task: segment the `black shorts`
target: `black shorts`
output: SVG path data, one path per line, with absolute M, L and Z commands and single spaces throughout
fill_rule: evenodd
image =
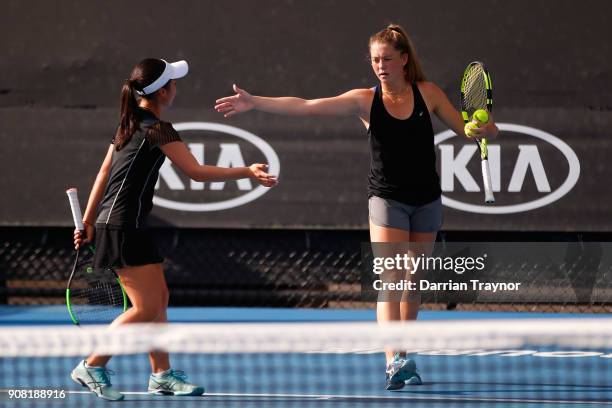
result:
M 155 244 L 152 239 L 151 234 L 147 229 L 131 228 L 101 224 L 96 224 L 95 239 L 95 251 L 93 263 L 95 268 L 120 268 L 154 264 L 163 262 L 163 258 L 159 254 Z

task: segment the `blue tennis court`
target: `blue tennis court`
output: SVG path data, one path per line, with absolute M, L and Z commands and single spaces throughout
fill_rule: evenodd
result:
M 591 405 L 609 407 L 612 403 L 612 386 L 610 382 L 612 349 L 599 347 L 528 345 L 518 349 L 492 349 L 486 344 L 482 347 L 453 349 L 452 343 L 445 349 L 434 347 L 416 350 L 411 354 L 417 363 L 425 384 L 393 392 L 384 390 L 384 357 L 381 349 L 364 347 L 358 342 L 347 341 L 347 345 L 331 350 L 316 350 L 292 353 L 196 353 L 192 352 L 177 354 L 173 358 L 176 368 L 186 370 L 190 381 L 206 386 L 206 394 L 201 397 L 159 397 L 146 394 L 148 360 L 145 354 L 116 356 L 108 366 L 117 371 L 112 383 L 127 396 L 121 406 L 152 406 L 156 405 L 185 406 L 306 406 L 310 407 L 353 406 L 394 406 L 401 404 L 432 407 L 446 406 L 569 407 Z M 108 404 L 70 381 L 69 372 L 78 361 L 78 357 L 62 357 L 49 360 L 3 358 L 2 398 L 4 406 L 23 406 L 31 403 L 58 406 L 103 406 Z M 289 323 L 291 327 L 310 324 L 334 326 L 349 323 L 374 322 L 374 312 L 367 310 L 327 310 L 255 308 L 170 308 L 170 320 L 184 330 L 185 325 L 228 323 L 238 326 L 277 323 Z M 565 314 L 423 311 L 419 319 L 424 322 L 444 324 L 467 322 L 487 324 L 493 319 L 515 325 L 531 321 L 564 323 L 576 315 Z M 18 330 L 32 324 L 45 325 L 48 330 L 66 323 L 64 306 L 2 307 L 1 330 Z M 23 400 L 9 399 L 6 390 L 12 387 L 23 389 L 67 389 L 69 398 L 60 400 Z M 610 316 L 603 314 L 586 315 L 580 318 L 605 324 Z

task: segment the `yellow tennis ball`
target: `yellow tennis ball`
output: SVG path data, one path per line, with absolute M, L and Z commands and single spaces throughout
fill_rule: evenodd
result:
M 482 109 L 480 109 L 475 111 L 473 115 L 472 120 L 478 122 L 478 124 L 486 124 L 489 120 L 489 115 L 487 111 Z
M 471 137 L 475 137 L 476 135 L 472 133 L 472 130 L 477 128 L 479 127 L 477 123 L 473 122 L 469 122 L 465 124 L 464 129 L 466 136 Z

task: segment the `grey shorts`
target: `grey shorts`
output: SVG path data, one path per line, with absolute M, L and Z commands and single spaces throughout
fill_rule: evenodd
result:
M 394 228 L 416 232 L 436 232 L 441 229 L 443 220 L 441 198 L 421 206 L 411 206 L 394 200 L 373 196 L 369 200 L 369 216 L 372 223 L 378 226 Z

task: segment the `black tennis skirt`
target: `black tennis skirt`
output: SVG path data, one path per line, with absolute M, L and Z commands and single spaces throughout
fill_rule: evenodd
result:
M 101 224 L 96 224 L 95 229 L 95 250 L 93 263 L 95 268 L 114 268 L 114 269 L 160 263 L 164 261 L 160 255 L 148 229 L 131 228 Z

